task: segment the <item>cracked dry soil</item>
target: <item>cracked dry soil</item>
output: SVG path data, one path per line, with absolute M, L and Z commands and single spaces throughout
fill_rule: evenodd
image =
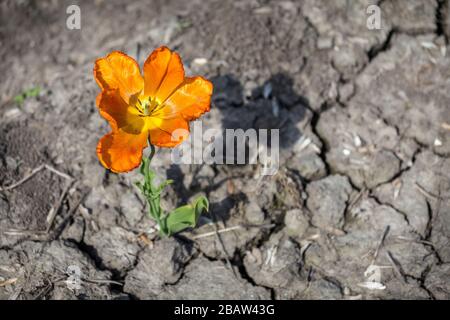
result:
M 75 178 L 72 182 L 46 169 L 13 190 L 0 192 L 0 299 L 202 299 L 450 299 L 450 56 L 447 49 L 450 32 L 450 8 L 448 0 L 335 1 L 319 0 L 281 1 L 158 1 L 69 1 L 2 1 L 0 5 L 0 95 L 0 186 L 15 182 L 43 163 Z M 205 75 L 215 84 L 212 111 L 203 118 L 203 128 L 280 128 L 280 172 L 256 183 L 257 166 L 171 165 L 168 151 L 160 151 L 156 165 L 160 175 L 177 181 L 164 196 L 164 205 L 169 209 L 205 192 L 213 207 L 198 229 L 163 240 L 145 234 L 153 225 L 145 216 L 146 208 L 133 182 L 140 178 L 136 172 L 118 175 L 104 171 L 95 156 L 96 141 L 109 129 L 96 110 L 95 99 L 98 90 L 92 75 L 93 60 L 117 48 L 143 61 L 148 53 L 163 43 L 178 51 L 185 61 L 187 73 Z M 366 29 L 366 7 L 375 3 L 382 8 L 382 31 Z M 66 29 L 66 6 L 77 2 L 81 9 L 81 30 Z M 370 265 L 380 266 L 382 291 L 361 286 L 367 280 L 366 271 Z M 82 282 L 80 290 L 68 290 L 66 268 L 75 265 L 81 269 Z M 40 95 L 18 106 L 11 99 L 32 86 L 42 87 Z M 61 195 L 65 195 L 48 233 L 47 215 Z M 220 229 L 241 226 L 215 236 L 212 221 Z M 264 91 L 269 82 L 273 89 L 269 97 Z M 279 106 L 278 112 L 272 112 L 275 99 Z M 204 65 L 197 58 L 206 58 Z

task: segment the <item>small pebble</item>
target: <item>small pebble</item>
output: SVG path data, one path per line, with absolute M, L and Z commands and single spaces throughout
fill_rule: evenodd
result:
M 317 47 L 319 50 L 330 49 L 333 47 L 333 39 L 330 37 L 319 37 L 319 39 L 317 41 Z
M 442 141 L 440 139 L 436 138 L 434 142 L 434 146 L 439 147 L 443 145 Z
M 192 63 L 198 65 L 204 65 L 209 61 L 205 58 L 195 58 Z

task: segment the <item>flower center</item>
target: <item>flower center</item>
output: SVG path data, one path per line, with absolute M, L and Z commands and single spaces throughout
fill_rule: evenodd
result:
M 153 111 L 157 109 L 159 105 L 158 101 L 154 98 L 153 99 L 149 97 L 150 98 L 146 98 L 142 99 L 138 98 L 136 103 L 136 107 L 143 116 L 147 116 L 151 115 Z

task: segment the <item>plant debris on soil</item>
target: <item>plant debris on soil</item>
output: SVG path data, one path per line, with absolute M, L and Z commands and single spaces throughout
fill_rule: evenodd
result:
M 448 0 L 342 1 L 314 0 L 288 1 L 140 1 L 6 1 L 0 4 L 0 215 L 0 299 L 450 299 L 450 56 L 447 51 L 450 32 L 450 6 Z M 95 151 L 97 141 L 109 128 L 94 104 L 99 90 L 91 73 L 95 59 L 118 49 L 142 62 L 148 53 L 163 44 L 179 52 L 186 64 L 186 74 L 200 74 L 213 81 L 215 88 L 210 112 L 201 120 L 204 128 L 280 129 L 280 167 L 276 175 L 259 178 L 257 165 L 175 165 L 170 162 L 170 150 L 160 150 L 153 164 L 161 177 L 175 180 L 163 197 L 163 205 L 169 209 L 205 194 L 211 203 L 210 213 L 201 218 L 199 227 L 164 240 L 157 237 L 138 189 L 132 184 L 140 178 L 138 172 L 116 175 L 100 166 Z M 81 30 L 71 30 L 66 27 L 66 7 L 75 2 L 81 9 Z M 368 30 L 366 8 L 371 4 L 380 4 L 382 30 Z M 74 289 L 68 283 L 72 267 L 78 267 L 81 285 Z

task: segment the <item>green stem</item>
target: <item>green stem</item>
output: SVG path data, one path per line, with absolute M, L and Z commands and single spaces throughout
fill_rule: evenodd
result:
M 154 220 L 158 220 L 157 219 L 155 214 L 154 205 L 152 201 L 148 201 L 149 205 L 149 213 L 150 217 L 154 219 Z
M 149 205 L 149 215 L 155 220 L 157 224 L 160 228 L 160 232 L 164 235 L 166 234 L 163 230 L 161 222 L 161 213 L 162 211 L 159 203 L 159 199 L 153 198 L 156 195 L 151 192 L 150 197 L 147 197 L 147 198 Z M 149 139 L 150 153 L 148 157 L 149 161 L 149 166 L 156 152 L 155 146 L 151 144 L 151 143 Z M 153 188 L 152 181 L 149 181 L 150 186 L 151 190 Z M 150 167 L 149 170 L 151 170 Z
M 151 144 L 150 139 L 149 141 L 150 151 L 150 155 L 148 157 L 149 161 L 151 162 L 151 161 L 155 154 L 156 153 L 155 146 Z
M 170 182 L 166 181 L 161 184 L 154 184 L 154 179 L 156 175 L 155 171 L 151 169 L 150 165 L 152 160 L 156 153 L 155 146 L 151 144 L 150 139 L 149 141 L 150 153 L 147 158 L 143 158 L 140 172 L 144 177 L 144 181 L 137 183 L 138 186 L 146 199 L 149 206 L 148 213 L 149 217 L 155 221 L 159 227 L 161 237 L 162 236 L 167 236 L 168 232 L 166 226 L 166 215 L 164 211 L 160 205 L 160 198 L 162 189 Z

